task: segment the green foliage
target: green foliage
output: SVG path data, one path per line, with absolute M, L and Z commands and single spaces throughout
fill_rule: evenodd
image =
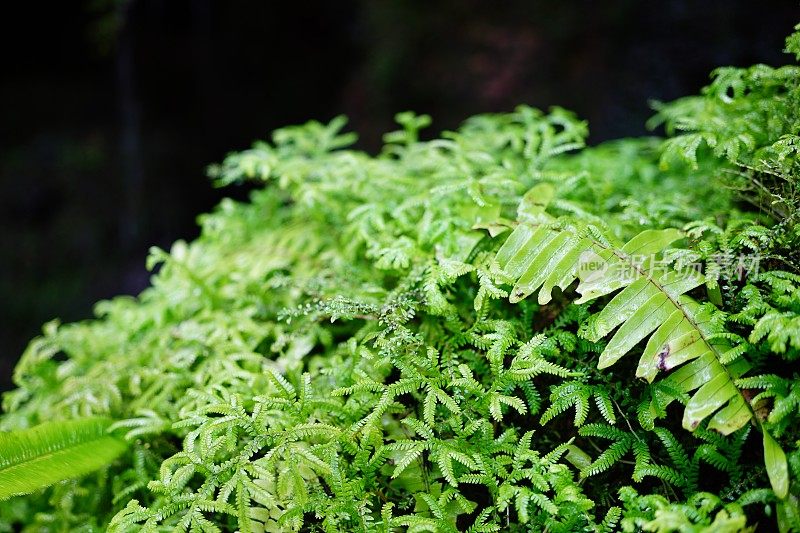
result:
M 138 296 L 99 303 L 96 320 L 64 325 L 53 322 L 29 346 L 14 373 L 17 389 L 5 395 L 1 428 L 16 432 L 45 421 L 114 419 L 113 430 L 128 440 L 129 452 L 105 468 L 0 506 L 2 530 L 217 531 L 472 531 L 745 531 L 758 526 L 800 531 L 800 386 L 796 365 L 800 351 L 800 262 L 797 256 L 798 67 L 746 69 L 720 69 L 704 94 L 659 106 L 655 123 L 666 123 L 667 139 L 631 139 L 585 148 L 586 124 L 560 108 L 547 113 L 523 106 L 511 113 L 477 116 L 431 142 L 419 138 L 431 118 L 403 112 L 377 157 L 348 148 L 356 137 L 343 131 L 344 119 L 287 128 L 210 169 L 218 185 L 247 180 L 263 183 L 245 204 L 227 200 L 202 218 L 199 239 L 151 252 L 152 286 Z M 45 472 L 24 478 L 30 490 L 52 483 Z M 55 436 L 73 442 L 81 432 L 60 430 Z M 799 55 L 797 33 L 786 46 Z
M 124 452 L 127 447 L 125 442 L 110 435 L 107 431 L 111 422 L 101 418 L 86 418 L 82 420 L 45 423 L 29 429 L 0 434 L 0 501 L 14 496 L 27 494 L 61 481 L 80 476 L 105 466 Z
M 709 304 L 705 308 L 684 294 L 702 284 L 704 277 L 694 271 L 680 272 L 661 260 L 665 247 L 683 236 L 678 230 L 645 230 L 624 243 L 617 243 L 612 232 L 601 226 L 576 224 L 570 218 L 554 219 L 544 212 L 554 190 L 548 185 L 538 185 L 524 196 L 518 215 L 519 223 L 497 253 L 495 261 L 516 281 L 509 300 L 515 302 L 538 290 L 538 301 L 542 306 L 551 302 L 554 286 L 564 291 L 579 279 L 575 290 L 580 296 L 575 303 L 584 303 L 621 290 L 597 313 L 586 320 L 578 334 L 595 343 L 616 328 L 616 332 L 599 356 L 598 368 L 608 368 L 641 342 L 647 340 L 636 370 L 636 376 L 652 382 L 659 371 L 667 372 L 681 365 L 680 369 L 666 379 L 675 396 L 691 393 L 684 410 L 683 427 L 694 431 L 706 417 L 712 417 L 707 427 L 727 435 L 758 419 L 744 392 L 735 381 L 748 369 L 742 351 L 727 342 L 732 337 L 717 325 Z M 542 417 L 544 423 L 573 403 L 576 407 L 575 426 L 581 426 L 586 418 L 589 397 L 594 395 L 606 421 L 615 422 L 606 390 L 568 384 L 555 389 L 551 405 Z M 788 489 L 786 455 L 763 426 L 766 467 L 774 489 L 781 499 L 786 497 Z M 604 470 L 632 445 L 624 438 L 616 446 L 618 451 L 608 456 L 608 462 L 595 467 Z M 750 337 L 756 340 L 764 335 L 755 328 Z M 790 324 L 779 331 L 792 330 Z
M 797 224 L 800 211 L 800 189 L 798 179 L 800 172 L 800 67 L 793 65 L 774 68 L 762 64 L 744 69 L 727 67 L 714 70 L 712 84 L 703 90 L 703 95 L 687 97 L 666 105 L 656 104 L 658 113 L 651 122 L 652 126 L 665 123 L 668 132 L 678 134 L 665 141 L 661 164 L 664 168 L 675 162 L 683 162 L 698 170 L 703 156 L 717 164 L 716 172 L 724 175 L 723 183 L 760 210 L 770 214 L 777 223 L 772 229 L 772 238 L 766 240 L 767 248 L 762 252 L 779 251 L 784 269 L 788 267 L 796 273 L 800 258 L 797 254 L 800 235 Z M 800 50 L 797 32 L 787 40 L 786 52 L 797 55 Z

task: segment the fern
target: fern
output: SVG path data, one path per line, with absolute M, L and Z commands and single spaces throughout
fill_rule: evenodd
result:
M 102 418 L 91 418 L 82 420 L 45 423 L 29 429 L 0 435 L 0 501 L 10 497 L 30 493 L 64 480 L 81 476 L 105 466 L 124 453 L 127 448 L 125 442 L 109 434 L 110 421 Z
M 711 417 L 708 427 L 728 435 L 756 417 L 749 401 L 734 380 L 746 370 L 743 364 L 726 365 L 724 361 L 736 358 L 724 355 L 729 347 L 715 339 L 711 314 L 684 294 L 703 283 L 698 276 L 671 270 L 652 273 L 661 252 L 671 243 L 681 238 L 683 234 L 674 230 L 646 230 L 623 244 L 616 244 L 613 237 L 595 225 L 577 226 L 564 219 L 553 219 L 544 210 L 554 191 L 549 185 L 539 185 L 530 190 L 523 199 L 518 212 L 519 223 L 497 253 L 496 261 L 516 281 L 509 300 L 518 301 L 539 289 L 539 304 L 549 303 L 554 286 L 564 290 L 579 279 L 576 290 L 581 296 L 575 303 L 584 303 L 623 289 L 586 323 L 582 335 L 593 342 L 619 328 L 599 357 L 598 368 L 610 367 L 642 341 L 649 338 L 635 374 L 652 382 L 659 370 L 665 372 L 686 364 L 666 379 L 680 392 L 694 392 L 684 410 L 683 427 L 689 430 L 695 430 L 703 419 Z M 785 454 L 763 427 L 765 460 L 773 487 L 781 498 L 788 492 Z M 586 418 L 587 402 L 577 395 L 576 426 Z M 554 403 L 544 420 L 556 413 L 567 400 L 562 396 L 560 402 Z
M 745 531 L 753 527 L 791 531 L 800 529 L 800 390 L 797 373 L 798 347 L 798 68 L 757 66 L 747 69 L 721 69 L 701 95 L 657 106 L 666 138 L 627 139 L 586 147 L 587 124 L 560 107 L 544 112 L 524 105 L 508 113 L 479 115 L 441 136 L 421 135 L 431 118 L 404 112 L 376 156 L 356 150 L 343 118 L 285 128 L 210 168 L 217 185 L 250 180 L 254 188 L 248 202 L 225 201 L 200 219 L 201 237 L 151 252 L 152 286 L 136 297 L 98 303 L 95 319 L 72 324 L 49 323 L 31 343 L 14 371 L 15 390 L 5 394 L 0 425 L 9 444 L 42 420 L 59 420 L 28 451 L 58 443 L 87 469 L 66 469 L 46 458 L 47 469 L 20 462 L 12 493 L 34 491 L 0 504 L 0 529 L 63 531 L 237 531 L 255 533 L 305 531 L 511 531 Z M 797 34 L 786 45 L 799 56 Z M 751 441 L 760 434 L 763 459 Z
M 614 424 L 616 420 L 612 403 L 609 392 L 602 386 L 596 385 L 589 385 L 574 381 L 565 383 L 553 388 L 550 399 L 551 403 L 540 419 L 540 423 L 544 425 L 556 416 L 571 407 L 575 408 L 574 423 L 576 427 L 583 425 L 589 412 L 591 398 L 593 398 L 600 413 L 609 424 Z

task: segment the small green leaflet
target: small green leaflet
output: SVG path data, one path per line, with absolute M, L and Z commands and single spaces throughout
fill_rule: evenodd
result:
M 763 442 L 765 457 L 765 463 L 770 482 L 777 497 L 783 499 L 788 495 L 789 482 L 788 467 L 785 453 L 771 435 L 767 431 L 763 431 Z

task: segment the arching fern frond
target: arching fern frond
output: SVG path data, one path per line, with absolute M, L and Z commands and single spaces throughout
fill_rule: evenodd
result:
M 565 290 L 577 280 L 578 304 L 616 293 L 601 311 L 583 323 L 580 334 L 590 341 L 597 341 L 617 330 L 599 357 L 598 368 L 607 368 L 629 353 L 640 342 L 648 340 L 635 374 L 651 383 L 659 374 L 680 367 L 665 379 L 672 388 L 684 393 L 692 393 L 684 411 L 683 427 L 691 432 L 703 421 L 710 417 L 708 427 L 727 435 L 752 421 L 760 424 L 748 399 L 734 381 L 749 369 L 747 362 L 740 357 L 725 356 L 731 348 L 715 321 L 714 310 L 710 304 L 702 306 L 685 294 L 703 283 L 703 277 L 691 270 L 681 272 L 673 269 L 660 258 L 667 246 L 682 238 L 683 234 L 675 229 L 645 230 L 625 243 L 619 243 L 613 235 L 594 225 L 582 225 L 565 218 L 555 218 L 544 211 L 555 190 L 548 184 L 540 184 L 531 189 L 523 198 L 518 211 L 519 222 L 497 253 L 496 261 L 516 282 L 511 292 L 510 301 L 517 302 L 538 291 L 538 302 L 543 305 L 550 301 L 553 288 Z M 774 489 L 780 498 L 788 492 L 785 454 L 763 426 L 766 467 Z
M 590 400 L 593 398 L 598 409 L 605 420 L 610 424 L 614 424 L 617 420 L 609 393 L 603 386 L 588 384 L 574 380 L 553 387 L 550 398 L 551 404 L 541 417 L 540 422 L 542 426 L 571 407 L 575 408 L 574 424 L 578 428 L 585 423 L 590 407 Z

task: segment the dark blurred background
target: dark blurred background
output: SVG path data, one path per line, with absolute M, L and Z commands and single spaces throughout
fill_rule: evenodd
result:
M 13 364 L 44 321 L 57 317 L 69 322 L 90 317 L 93 302 L 121 293 L 136 294 L 149 282 L 143 263 L 150 245 L 167 246 L 176 239 L 196 237 L 195 215 L 211 209 L 223 196 L 246 197 L 241 189 L 214 189 L 204 175 L 205 167 L 283 125 L 347 114 L 361 136 L 360 147 L 374 152 L 397 111 L 411 109 L 433 115 L 435 130 L 456 127 L 461 120 L 478 112 L 510 110 L 522 102 L 545 108 L 556 104 L 571 108 L 590 121 L 591 142 L 646 133 L 643 123 L 649 117 L 648 98 L 667 100 L 699 91 L 716 65 L 784 64 L 783 41 L 800 17 L 797 1 L 740 0 L 648 2 L 637 0 L 581 1 L 374 0 L 323 2 L 262 2 L 235 0 L 96 0 L 66 2 L 5 2 L 0 13 L 0 389 L 8 388 Z

